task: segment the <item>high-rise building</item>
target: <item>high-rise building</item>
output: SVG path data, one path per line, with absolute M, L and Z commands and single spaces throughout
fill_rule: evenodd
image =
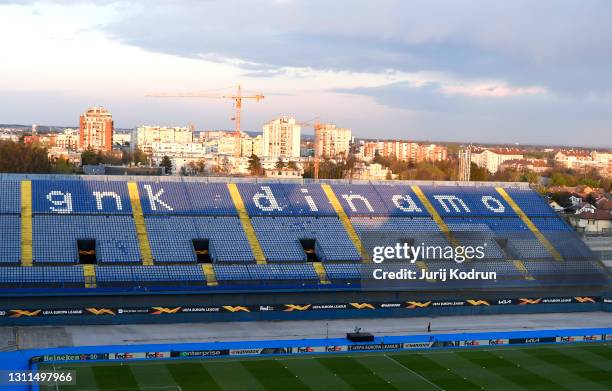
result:
M 358 155 L 362 160 L 370 161 L 378 154 L 383 157 L 396 159 L 402 161 L 411 161 L 417 163 L 427 161 L 433 162 L 447 160 L 447 147 L 434 144 L 420 144 L 413 142 L 401 140 L 384 140 L 386 141 L 364 142 L 359 146 Z
M 189 127 L 177 127 L 155 126 L 148 126 L 139 126 L 132 132 L 131 145 L 135 147 L 149 143 L 178 143 L 180 144 L 193 142 L 193 130 Z
M 340 156 L 347 157 L 349 153 L 350 145 L 352 136 L 351 133 L 351 129 L 347 128 L 338 128 L 333 124 L 322 124 L 318 129 L 319 134 L 318 143 L 315 147 L 315 153 L 317 157 L 330 158 L 335 158 Z
M 80 116 L 80 128 L 79 147 L 82 149 L 86 149 L 90 148 L 99 151 L 111 151 L 112 149 L 113 121 L 111 113 L 106 109 L 102 107 L 93 107 Z
M 301 127 L 296 124 L 295 118 L 284 116 L 269 122 L 263 126 L 263 156 L 271 158 L 300 158 Z
M 447 148 L 445 147 L 433 144 L 418 145 L 416 161 L 419 162 L 428 161 L 430 162 L 443 161 L 447 159 Z
M 509 160 L 523 159 L 523 155 L 521 151 L 515 148 L 506 148 L 488 149 L 476 149 L 471 152 L 471 162 L 474 162 L 478 166 L 482 168 L 486 168 L 489 172 L 494 174 L 500 170 L 502 163 Z

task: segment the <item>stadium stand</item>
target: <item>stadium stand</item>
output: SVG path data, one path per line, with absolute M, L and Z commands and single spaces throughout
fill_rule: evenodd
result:
M 0 288 L 30 288 L 137 289 L 144 287 L 170 290 L 174 288 L 216 289 L 293 287 L 299 289 L 357 288 L 371 278 L 374 268 L 421 270 L 452 267 L 498 272 L 498 281 L 483 284 L 471 284 L 472 288 L 567 284 L 581 285 L 583 276 L 591 284 L 606 281 L 607 273 L 575 232 L 533 190 L 513 184 L 502 189 L 490 186 L 447 183 L 422 185 L 400 182 L 389 184 L 334 182 L 327 184 L 310 183 L 248 182 L 229 184 L 219 179 L 215 182 L 115 178 L 49 177 L 22 180 L 31 183 L 31 199 L 21 198 L 20 181 L 4 177 L 0 178 L 0 232 L 2 239 L 0 250 Z M 395 243 L 433 246 L 484 245 L 485 260 L 459 264 L 449 259 L 431 259 L 429 265 L 418 263 L 372 264 L 370 256 L 374 247 Z M 440 287 L 431 281 L 405 281 L 402 288 L 419 290 Z M 31 205 L 31 217 L 22 212 L 22 205 Z M 32 252 L 33 264 L 24 261 L 28 251 Z M 461 285 L 470 289 L 469 280 Z

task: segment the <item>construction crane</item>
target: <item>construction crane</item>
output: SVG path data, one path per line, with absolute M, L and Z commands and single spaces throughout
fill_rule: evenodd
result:
M 314 169 L 313 175 L 314 179 L 318 179 L 319 175 L 319 158 L 322 153 L 320 143 L 320 131 L 323 126 L 320 122 L 318 117 L 311 120 L 304 122 L 298 123 L 298 125 L 312 127 L 314 130 L 314 137 L 315 135 L 314 144 Z
M 147 94 L 146 97 L 167 98 L 202 98 L 225 99 L 230 99 L 234 101 L 235 115 L 232 119 L 235 123 L 235 129 L 234 134 L 236 139 L 235 152 L 236 157 L 240 157 L 241 127 L 241 122 L 242 100 L 245 99 L 253 99 L 257 102 L 264 99 L 264 95 L 260 94 L 248 95 L 243 95 L 242 92 L 241 85 L 238 85 L 236 94 L 222 94 L 207 92 L 206 91 L 200 92 L 174 93 L 157 93 Z

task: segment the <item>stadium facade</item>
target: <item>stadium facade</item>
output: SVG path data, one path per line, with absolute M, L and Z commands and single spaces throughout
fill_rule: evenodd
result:
M 535 191 L 521 183 L 292 181 L 249 180 L 232 178 L 101 177 L 8 175 L 0 176 L 0 323 L 10 324 L 165 322 L 223 320 L 295 319 L 546 311 L 589 311 L 606 309 L 610 274 L 576 234 Z M 399 245 L 438 247 L 482 247 L 483 259 L 460 262 L 440 256 L 414 262 L 393 258 L 381 263 L 371 261 L 375 247 Z M 411 271 L 415 274 L 443 269 L 494 275 L 496 279 L 428 279 L 376 280 L 375 274 Z

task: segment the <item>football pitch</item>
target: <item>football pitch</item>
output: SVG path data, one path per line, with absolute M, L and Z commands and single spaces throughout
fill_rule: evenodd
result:
M 171 391 L 288 390 L 366 390 L 515 390 L 519 389 L 538 390 L 612 390 L 612 345 L 604 344 L 560 345 L 443 350 L 429 351 L 346 354 L 309 356 L 286 356 L 240 359 L 203 359 L 199 360 L 55 365 L 55 369 L 71 369 L 76 371 L 77 384 L 68 386 L 43 386 L 41 390 L 83 391 L 90 390 L 126 391 L 141 390 Z M 40 369 L 51 369 L 49 365 Z

